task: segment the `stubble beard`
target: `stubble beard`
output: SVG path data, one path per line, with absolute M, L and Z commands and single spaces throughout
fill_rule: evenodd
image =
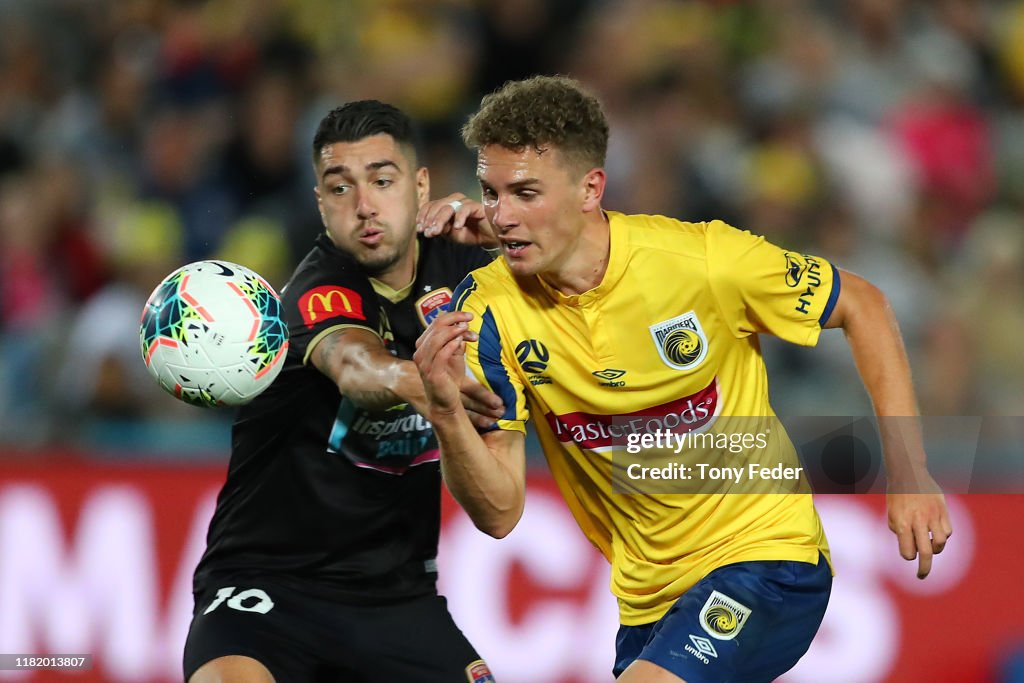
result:
M 376 277 L 385 274 L 401 261 L 412 246 L 413 239 L 407 239 L 404 243 L 388 245 L 382 245 L 375 249 L 363 248 L 358 254 L 354 254 L 355 259 L 369 276 Z
M 383 249 L 363 249 L 352 255 L 366 273 L 371 276 L 376 276 L 386 271 L 399 261 L 400 255 L 400 250 L 396 247 L 386 247 Z

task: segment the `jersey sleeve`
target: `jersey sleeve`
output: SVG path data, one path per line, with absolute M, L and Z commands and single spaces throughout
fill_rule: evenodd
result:
M 707 225 L 706 242 L 708 275 L 711 287 L 727 324 L 735 335 L 740 337 L 755 333 L 768 333 L 793 343 L 808 346 L 816 344 L 821 330 L 830 317 L 839 295 L 841 283 L 838 270 L 824 258 L 783 249 L 758 236 L 739 230 L 715 220 Z
M 471 312 L 474 316 L 468 326 L 478 334 L 478 341 L 466 344 L 465 358 L 468 372 L 502 399 L 506 411 L 497 421 L 497 429 L 524 432 L 529 415 L 524 388 L 521 378 L 512 368 L 516 367 L 510 361 L 510 354 L 502 338 L 492 310 L 478 291 L 478 284 L 472 273 L 466 277 L 453 294 L 452 310 Z
M 335 330 L 346 327 L 359 327 L 368 329 L 375 334 L 380 334 L 380 311 L 375 294 L 369 280 L 354 264 L 334 260 L 329 262 L 330 267 L 316 267 L 300 271 L 286 287 L 283 296 L 283 306 L 289 329 L 290 354 L 294 354 L 306 365 L 312 351 L 320 340 Z

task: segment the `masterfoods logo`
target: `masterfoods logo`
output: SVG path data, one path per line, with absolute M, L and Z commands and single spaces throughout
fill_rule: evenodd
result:
M 598 451 L 610 450 L 617 442 L 620 447 L 624 445 L 626 437 L 632 433 L 652 433 L 656 430 L 669 430 L 676 433 L 699 432 L 707 429 L 713 424 L 720 412 L 720 404 L 717 377 L 708 386 L 693 394 L 659 405 L 624 414 L 607 415 L 576 412 L 558 415 L 548 412 L 545 416 L 554 434 L 562 443 L 574 443 L 582 448 Z

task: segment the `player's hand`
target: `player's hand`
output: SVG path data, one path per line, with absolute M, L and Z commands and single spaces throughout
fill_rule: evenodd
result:
M 500 397 L 488 389 L 463 369 L 463 378 L 460 385 L 461 401 L 474 426 L 483 429 L 489 429 L 495 426 L 495 421 L 504 414 L 504 405 Z M 458 359 L 464 363 L 464 357 L 460 356 Z
M 445 197 L 428 202 L 419 208 L 416 219 L 416 229 L 427 237 L 445 236 L 453 242 L 487 248 L 497 248 L 499 244 L 486 217 L 482 204 L 469 198 L 461 193 L 454 193 Z
M 452 414 L 463 408 L 463 386 L 469 391 L 471 407 L 468 415 L 475 425 L 484 427 L 493 425 L 494 418 L 500 415 L 500 399 L 478 384 L 474 387 L 467 381 L 464 356 L 466 341 L 476 341 L 477 335 L 467 327 L 473 316 L 467 312 L 450 312 L 438 316 L 416 342 L 416 350 L 413 356 L 423 382 L 425 392 L 432 414 Z
M 463 360 L 465 339 L 475 340 L 475 333 L 468 329 L 468 322 L 473 315 L 465 312 L 450 312 L 439 315 L 417 340 L 413 358 L 422 379 L 427 400 L 432 410 L 444 413 L 454 413 L 461 405 L 461 384 L 465 369 L 458 369 L 458 362 Z
M 933 555 L 941 553 L 953 532 L 945 500 L 937 485 L 928 473 L 924 472 L 915 476 L 912 485 L 899 482 L 890 482 L 887 503 L 889 528 L 897 535 L 900 555 L 908 561 L 918 559 L 917 577 L 923 580 L 931 571 Z

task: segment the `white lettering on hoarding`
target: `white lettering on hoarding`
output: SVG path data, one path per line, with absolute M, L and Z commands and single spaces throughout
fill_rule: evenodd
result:
M 67 546 L 55 503 L 44 489 L 32 486 L 13 486 L 3 489 L 0 504 L 0 652 L 47 652 L 94 653 L 111 675 L 121 680 L 138 679 L 150 674 L 155 647 L 159 597 L 153 553 L 155 546 L 149 503 L 143 495 L 130 486 L 102 487 L 85 500 Z
M 609 573 L 607 564 L 588 543 L 560 498 L 541 489 L 530 489 L 524 514 L 515 530 L 504 539 L 496 540 L 481 534 L 465 516 L 461 514 L 442 530 L 439 581 L 455 620 L 503 682 L 553 683 L 567 679 L 610 682 L 618 611 L 609 590 Z M 530 584 L 547 593 L 543 598 L 525 597 L 530 602 L 520 619 L 513 621 L 511 614 L 512 569 L 518 565 L 528 576 Z M 584 596 L 572 595 L 585 586 Z
M 163 622 L 166 636 L 162 641 L 159 673 L 166 672 L 167 680 L 177 682 L 181 679 L 182 654 L 192 616 L 193 606 L 192 581 L 194 571 L 206 547 L 206 535 L 216 502 L 216 491 L 214 490 L 201 498 L 193 511 L 190 528 L 185 547 L 181 553 L 166 609 L 166 617 Z
M 819 683 L 825 671 L 829 683 L 857 683 L 885 680 L 896 663 L 901 647 L 901 620 L 888 588 L 888 580 L 904 581 L 908 590 L 929 594 L 932 581 L 948 591 L 968 573 L 973 557 L 974 536 L 970 514 L 956 497 L 947 497 L 951 521 L 956 533 L 955 538 L 936 559 L 927 581 L 915 579 L 917 562 L 905 562 L 896 551 L 895 537 L 888 531 L 885 520 L 852 496 L 833 496 L 817 499 L 816 503 L 827 536 L 833 540 L 830 546 L 834 565 L 838 571 L 823 624 L 807 652 L 794 669 L 780 679 L 780 683 Z
M 56 501 L 44 487 L 32 485 L 0 486 L 0 652 L 78 652 L 95 654 L 97 664 L 113 681 L 180 680 L 182 652 L 192 609 L 192 573 L 205 545 L 205 534 L 214 506 L 215 495 L 212 491 L 195 506 L 188 538 L 166 603 L 159 591 L 151 503 L 140 489 L 130 486 L 99 486 L 87 496 L 71 528 L 64 532 Z M 0 671 L 0 680 L 41 680 L 45 680 L 45 671 L 30 679 L 25 679 L 22 672 Z
M 142 486 L 96 483 L 65 529 L 56 498 L 43 484 L 0 485 L 0 652 L 78 652 L 95 654 L 97 666 L 111 683 L 181 680 L 181 654 L 192 610 L 191 575 L 205 545 L 206 529 L 214 507 L 213 490 L 187 509 L 167 513 L 191 525 L 182 550 L 157 566 L 157 544 L 153 505 Z M 506 683 L 554 683 L 573 679 L 609 683 L 617 619 L 615 603 L 608 590 L 608 568 L 580 532 L 563 501 L 553 490 L 531 486 L 524 516 L 516 530 L 505 539 L 493 540 L 478 532 L 462 512 L 452 516 L 441 533 L 440 582 L 457 622 Z M 787 683 L 820 681 L 824 671 L 833 683 L 883 679 L 891 672 L 900 651 L 901 618 L 890 593 L 894 584 L 905 590 L 927 594 L 954 589 L 967 576 L 973 561 L 974 534 L 969 513 L 956 497 L 948 498 L 956 539 L 937 560 L 927 583 L 913 578 L 915 564 L 900 560 L 884 520 L 870 507 L 851 497 L 822 497 L 817 504 L 840 572 L 822 628 L 803 661 L 781 680 Z M 0 672 L 0 680 L 47 681 L 46 673 Z M 241 587 L 233 595 L 241 608 L 270 607 L 257 595 L 243 596 Z M 160 591 L 159 567 L 176 567 L 167 592 Z

